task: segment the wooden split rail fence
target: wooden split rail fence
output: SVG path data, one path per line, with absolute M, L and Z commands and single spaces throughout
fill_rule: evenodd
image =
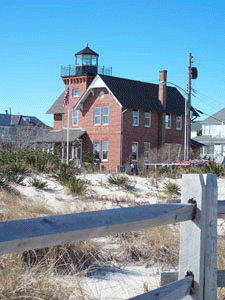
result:
M 53 246 L 69 242 L 85 240 L 102 237 L 123 232 L 135 231 L 143 229 L 162 225 L 180 223 L 180 239 L 179 272 L 175 273 L 163 273 L 161 277 L 162 284 L 168 283 L 155 290 L 137 296 L 130 299 L 135 300 L 160 299 L 173 300 L 182 299 L 213 300 L 217 300 L 217 286 L 221 287 L 225 286 L 225 271 L 217 271 L 217 218 L 225 218 L 225 201 L 217 201 L 217 179 L 215 174 L 188 174 L 183 176 L 182 181 L 182 200 L 180 204 L 156 204 L 114 209 L 81 213 L 66 215 L 59 215 L 12 221 L 0 222 L 0 255 Z

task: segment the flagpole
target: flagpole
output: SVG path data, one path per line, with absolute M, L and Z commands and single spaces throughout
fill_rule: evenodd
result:
M 67 123 L 67 154 L 66 163 L 68 166 L 69 162 L 69 126 L 70 122 L 69 124 L 70 112 L 70 78 L 69 80 L 69 97 L 68 110 L 68 114 L 67 118 L 68 116 Z

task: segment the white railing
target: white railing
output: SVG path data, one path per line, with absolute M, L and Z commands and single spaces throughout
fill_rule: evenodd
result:
M 114 234 L 181 222 L 180 239 L 180 255 L 179 272 L 168 273 L 162 273 L 161 280 L 161 287 L 153 291 L 135 297 L 130 299 L 136 300 L 151 299 L 160 299 L 175 300 L 180 299 L 217 300 L 217 286 L 221 287 L 225 286 L 225 271 L 217 271 L 216 263 L 217 261 L 217 217 L 225 218 L 225 201 L 217 201 L 217 182 L 216 175 L 210 174 L 204 175 L 198 174 L 183 175 L 182 182 L 182 204 L 157 204 L 115 209 L 89 212 L 66 215 L 61 215 L 3 222 L 0 222 L 0 255 L 46 247 L 62 244 L 68 242 L 85 240 L 93 238 L 103 237 Z

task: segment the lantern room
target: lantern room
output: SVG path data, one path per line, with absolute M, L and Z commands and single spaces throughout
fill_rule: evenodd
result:
M 98 72 L 98 57 L 99 55 L 88 47 L 88 43 L 87 43 L 85 48 L 75 54 L 76 62 L 75 61 L 76 67 L 76 75 L 96 75 Z

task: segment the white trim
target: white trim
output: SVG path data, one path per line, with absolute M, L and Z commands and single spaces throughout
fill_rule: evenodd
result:
M 105 83 L 101 78 L 99 75 L 96 75 L 92 82 L 86 90 L 82 95 L 79 100 L 75 106 L 76 109 L 79 109 L 80 105 L 86 100 L 90 93 L 90 92 L 94 93 L 93 92 L 92 90 L 96 88 L 106 88 L 108 91 L 114 98 L 121 108 L 122 108 L 122 106 L 118 100 L 111 91 Z

